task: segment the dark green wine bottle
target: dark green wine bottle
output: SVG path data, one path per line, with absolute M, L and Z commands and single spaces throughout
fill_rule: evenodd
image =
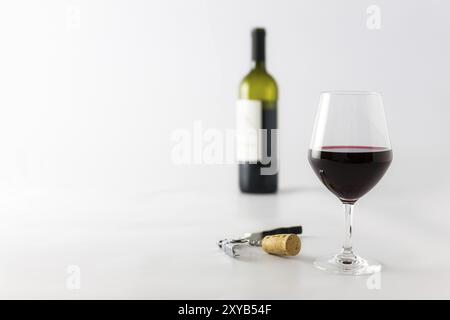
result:
M 277 191 L 278 176 L 277 128 L 277 104 L 278 92 L 277 85 L 274 79 L 266 70 L 265 29 L 257 28 L 252 31 L 252 68 L 240 83 L 239 92 L 239 99 L 237 105 L 237 157 L 239 164 L 239 184 L 242 192 L 255 193 L 272 193 Z

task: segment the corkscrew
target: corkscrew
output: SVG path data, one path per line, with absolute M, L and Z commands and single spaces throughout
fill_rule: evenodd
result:
M 240 238 L 226 239 L 218 240 L 217 244 L 226 254 L 232 257 L 239 257 L 239 248 L 244 245 L 257 246 L 261 246 L 261 242 L 264 237 L 267 236 L 279 234 L 302 234 L 302 227 L 300 224 L 299 226 L 285 227 L 262 231 L 261 232 L 247 233 Z

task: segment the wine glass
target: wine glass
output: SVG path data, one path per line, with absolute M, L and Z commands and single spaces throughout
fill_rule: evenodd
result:
M 392 152 L 385 117 L 381 94 L 374 92 L 358 92 L 334 91 L 321 94 L 309 151 L 309 162 L 315 173 L 325 186 L 343 202 L 345 210 L 345 240 L 342 251 L 339 253 L 319 258 L 314 263 L 319 269 L 338 274 L 355 275 L 370 274 L 381 271 L 381 265 L 376 261 L 359 257 L 353 252 L 352 241 L 352 220 L 354 203 L 375 186 L 385 173 L 392 160 Z

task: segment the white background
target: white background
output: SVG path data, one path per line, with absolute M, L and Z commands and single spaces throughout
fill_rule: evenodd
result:
M 2 1 L 0 11 L 0 298 L 450 298 L 449 216 L 450 58 L 450 4 L 445 1 L 263 1 L 259 0 L 71 1 Z M 365 278 L 335 277 L 313 269 L 312 260 L 319 255 L 339 249 L 344 218 L 337 200 L 321 186 L 307 163 L 306 156 L 319 95 L 322 90 L 366 90 L 383 92 L 395 161 L 381 183 L 356 206 L 355 243 L 359 253 L 377 257 L 386 265 L 380 290 L 368 290 Z M 173 165 L 171 133 L 178 129 L 192 130 L 195 121 L 201 121 L 204 128 L 233 129 L 238 83 L 250 67 L 250 29 L 258 25 L 267 28 L 267 65 L 280 86 L 279 125 L 281 132 L 280 194 L 273 196 L 242 196 L 237 189 L 237 168 L 233 165 Z M 254 252 L 251 260 L 231 260 L 215 248 L 216 239 L 258 229 L 301 223 L 305 229 L 302 255 L 292 259 L 282 259 Z M 381 10 L 381 30 L 368 30 L 366 8 L 375 3 Z M 68 265 L 81 267 L 81 289 L 69 290 L 66 286 Z

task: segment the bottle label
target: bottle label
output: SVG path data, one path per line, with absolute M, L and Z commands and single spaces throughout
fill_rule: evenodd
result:
M 236 105 L 237 109 L 236 113 L 237 117 L 236 135 L 237 139 L 236 140 L 237 148 L 236 153 L 238 162 L 245 162 L 256 163 L 262 159 L 262 149 L 261 145 L 262 143 L 262 101 L 245 99 L 238 100 Z

